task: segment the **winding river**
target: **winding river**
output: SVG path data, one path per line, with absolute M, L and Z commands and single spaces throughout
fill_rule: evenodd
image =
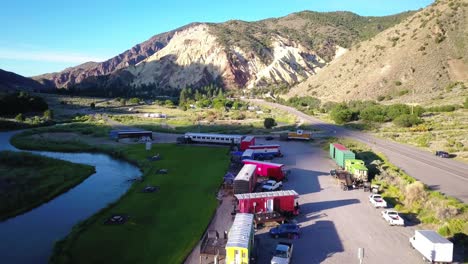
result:
M 103 154 L 79 153 L 69 153 L 38 151 L 30 151 L 30 152 L 53 158 L 95 166 L 96 172 L 80 184 L 50 201 L 28 212 L 6 220 L 0 223 L 0 263 L 9 264 L 16 264 L 47 263 L 52 251 L 55 241 L 59 240 L 66 236 L 75 224 L 86 219 L 123 195 L 132 184 L 129 180 L 141 175 L 140 169 L 128 163 L 114 159 L 107 155 Z M 7 150 L 20 151 L 9 143 L 10 138 L 17 132 L 1 132 L 0 137 L 0 150 Z

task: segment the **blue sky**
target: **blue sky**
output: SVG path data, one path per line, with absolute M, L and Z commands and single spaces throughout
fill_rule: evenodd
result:
M 0 68 L 27 76 L 31 76 L 56 71 L 88 61 L 103 61 L 124 51 L 156 34 L 174 29 L 191 22 L 221 22 L 232 19 L 252 21 L 272 17 L 277 17 L 304 10 L 325 11 L 344 10 L 367 16 L 379 16 L 392 14 L 408 10 L 415 10 L 426 6 L 433 2 L 432 0 L 272 0 L 241 0 L 229 1 L 199 0 L 193 1 L 185 0 L 93 0 L 16 0 L 12 1 L 3 1 L 0 19 Z

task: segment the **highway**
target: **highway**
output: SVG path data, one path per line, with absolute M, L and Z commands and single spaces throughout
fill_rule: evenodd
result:
M 257 104 L 281 109 L 295 115 L 329 134 L 336 137 L 348 137 L 369 145 L 375 152 L 383 153 L 389 160 L 389 161 L 403 170 L 411 176 L 421 181 L 433 190 L 437 190 L 445 194 L 456 198 L 468 204 L 468 164 L 449 159 L 445 159 L 437 157 L 432 153 L 407 145 L 376 137 L 364 132 L 350 130 L 333 124 L 328 123 L 303 113 L 291 107 L 256 99 L 247 101 Z

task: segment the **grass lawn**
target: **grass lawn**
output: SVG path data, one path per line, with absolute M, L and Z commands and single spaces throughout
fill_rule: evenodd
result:
M 0 154 L 0 220 L 17 215 L 40 205 L 48 201 L 75 186 L 84 180 L 95 172 L 94 167 L 88 165 L 78 164 L 31 154 L 22 152 L 1 151 Z
M 117 202 L 75 227 L 71 234 L 56 244 L 51 263 L 182 263 L 201 237 L 217 207 L 216 193 L 229 162 L 228 149 L 219 147 L 208 147 L 184 146 L 169 144 L 153 145 L 153 152 L 161 154 L 162 160 L 153 162 L 147 161 L 148 152 L 144 150 L 144 145 L 125 146 L 121 150 L 125 159 L 135 162 L 144 171 L 144 181 L 135 183 L 128 192 Z M 130 215 L 129 221 L 122 225 L 104 225 L 103 223 L 111 214 L 121 213 Z M 148 185 L 159 186 L 160 190 L 155 193 L 142 193 L 141 190 Z M 156 174 L 157 169 L 168 169 L 168 174 Z

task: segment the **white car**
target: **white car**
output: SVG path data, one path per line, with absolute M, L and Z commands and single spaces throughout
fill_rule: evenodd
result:
M 395 225 L 404 226 L 404 219 L 400 216 L 399 215 L 397 211 L 391 210 L 385 210 L 383 211 L 382 212 L 382 216 L 391 226 Z
M 282 187 L 282 183 L 281 181 L 277 182 L 273 180 L 267 180 L 262 186 L 262 191 L 275 191 L 281 188 Z
M 381 195 L 377 194 L 372 194 L 369 196 L 369 200 L 372 205 L 376 208 L 381 207 L 381 208 L 385 208 L 387 207 L 387 203 L 386 202 L 382 197 Z

